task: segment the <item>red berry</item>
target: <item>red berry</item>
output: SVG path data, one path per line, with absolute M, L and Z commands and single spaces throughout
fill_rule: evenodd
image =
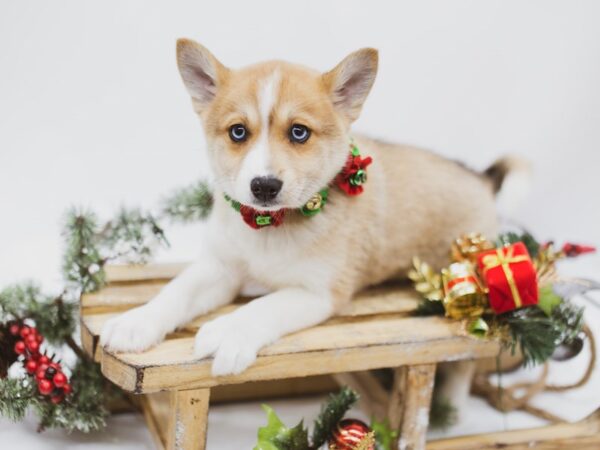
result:
M 31 341 L 28 341 L 27 343 L 27 347 L 31 352 L 36 353 L 40 350 L 39 349 L 40 344 L 35 340 Z
M 43 379 L 38 382 L 38 388 L 39 392 L 43 395 L 47 395 L 51 393 L 52 392 L 54 388 L 52 384 L 49 380 Z
M 39 359 L 39 363 L 42 364 L 49 364 L 50 360 L 49 359 L 46 355 L 41 355 Z
M 19 341 L 15 343 L 14 349 L 15 353 L 19 354 L 23 354 L 25 352 L 26 348 L 25 344 L 23 341 Z
M 14 324 L 10 326 L 9 331 L 11 335 L 15 336 L 19 334 L 20 330 L 20 326 L 18 324 Z
M 61 372 L 59 372 L 54 375 L 53 380 L 54 385 L 59 388 L 64 386 L 67 382 L 68 381 L 66 376 Z
M 51 396 L 51 401 L 53 404 L 57 404 L 63 401 L 64 397 L 63 395 L 55 395 Z
M 63 390 L 64 395 L 67 395 L 71 393 L 72 392 L 72 388 L 70 384 L 66 383 L 68 384 L 64 384 L 62 388 Z
M 27 335 L 24 340 L 27 342 L 36 342 L 37 340 L 37 335 L 33 333 L 31 333 Z
M 44 363 L 40 363 L 36 372 L 35 378 L 39 381 L 43 379 L 45 379 L 46 371 L 48 367 L 48 365 Z
M 44 339 L 44 337 L 43 336 L 38 334 L 37 336 L 36 334 L 36 339 L 38 343 L 42 343 Z
M 38 363 L 34 360 L 30 360 L 32 359 L 28 360 L 25 366 L 28 373 L 31 374 L 35 373 L 37 369 L 38 365 Z
M 28 326 L 23 326 L 20 331 L 20 334 L 22 338 L 25 338 L 30 334 L 31 330 Z
M 61 366 L 60 364 L 55 362 L 51 362 L 49 365 L 49 367 L 51 367 L 55 369 L 56 371 L 60 371 L 61 370 Z

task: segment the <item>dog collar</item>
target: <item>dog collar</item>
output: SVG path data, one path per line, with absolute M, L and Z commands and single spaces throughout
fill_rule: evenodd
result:
M 321 212 L 327 202 L 330 185 L 335 185 L 348 195 L 353 196 L 360 195 L 363 191 L 363 186 L 367 179 L 366 167 L 372 163 L 371 157 L 362 158 L 358 147 L 351 141 L 349 154 L 344 166 L 337 176 L 325 187 L 315 194 L 300 208 L 294 209 L 306 217 L 311 217 Z M 285 208 L 275 211 L 264 211 L 258 210 L 250 206 L 242 204 L 224 193 L 224 198 L 231 206 L 235 211 L 239 212 L 244 222 L 252 228 L 257 229 L 271 226 L 276 227 L 282 224 L 286 213 L 294 210 Z

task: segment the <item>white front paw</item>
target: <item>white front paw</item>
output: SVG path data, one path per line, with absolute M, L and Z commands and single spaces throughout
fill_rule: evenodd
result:
M 258 329 L 253 327 L 242 318 L 229 314 L 218 318 L 202 326 L 196 336 L 195 343 L 195 355 L 202 359 L 214 354 L 214 360 L 212 366 L 212 376 L 220 376 L 241 373 L 256 360 L 257 352 L 265 345 L 269 343 L 268 337 Z
M 157 344 L 164 339 L 165 333 L 158 317 L 150 313 L 147 307 L 143 307 L 135 308 L 107 321 L 101 332 L 100 339 L 100 344 L 111 350 L 121 352 L 141 352 Z

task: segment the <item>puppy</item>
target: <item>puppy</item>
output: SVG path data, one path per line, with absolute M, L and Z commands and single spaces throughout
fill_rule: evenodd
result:
M 203 46 L 183 38 L 177 42 L 177 60 L 182 79 L 203 126 L 207 142 L 208 159 L 214 178 L 214 207 L 203 236 L 199 236 L 202 251 L 200 259 L 185 270 L 148 303 L 107 322 L 101 334 L 101 344 L 116 352 L 139 352 L 153 346 L 178 327 L 233 300 L 251 286 L 261 285 L 269 292 L 234 311 L 202 326 L 196 337 L 194 352 L 199 359 L 213 356 L 212 373 L 216 376 L 240 373 L 255 361 L 258 350 L 284 335 L 319 323 L 331 317 L 363 287 L 406 275 L 415 254 L 439 267 L 446 263 L 449 244 L 459 234 L 474 230 L 493 237 L 497 229 L 495 195 L 513 164 L 509 159 L 501 160 L 481 175 L 427 151 L 351 135 L 350 126 L 357 118 L 376 77 L 378 61 L 376 49 L 356 50 L 326 74 L 284 61 L 265 62 L 237 70 L 225 67 Z M 339 181 L 355 147 L 363 157 L 372 156 L 366 183 L 354 180 L 343 189 Z M 308 202 L 329 186 L 326 197 L 317 197 L 318 204 Z

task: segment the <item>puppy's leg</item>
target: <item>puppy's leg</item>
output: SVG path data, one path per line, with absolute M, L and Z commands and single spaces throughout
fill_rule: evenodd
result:
M 255 361 L 258 351 L 264 346 L 289 333 L 320 323 L 332 315 L 333 311 L 332 303 L 328 294 L 318 295 L 302 288 L 287 288 L 257 299 L 229 314 L 218 318 L 202 326 L 196 337 L 195 352 L 199 359 L 215 355 L 212 370 L 214 376 L 240 373 Z
M 448 402 L 456 409 L 457 419 L 460 420 L 461 414 L 465 409 L 467 400 L 470 392 L 472 381 L 477 364 L 473 361 L 465 360 L 455 362 L 440 364 L 438 367 L 441 373 L 440 385 L 436 387 L 435 394 L 440 400 L 444 400 Z
M 214 256 L 207 254 L 202 260 L 192 265 L 163 288 L 157 296 L 148 303 L 125 313 L 108 321 L 102 329 L 100 343 L 115 351 L 142 351 L 160 342 L 169 333 L 198 315 L 203 314 L 233 300 L 239 290 L 242 276 L 236 268 L 226 264 Z

